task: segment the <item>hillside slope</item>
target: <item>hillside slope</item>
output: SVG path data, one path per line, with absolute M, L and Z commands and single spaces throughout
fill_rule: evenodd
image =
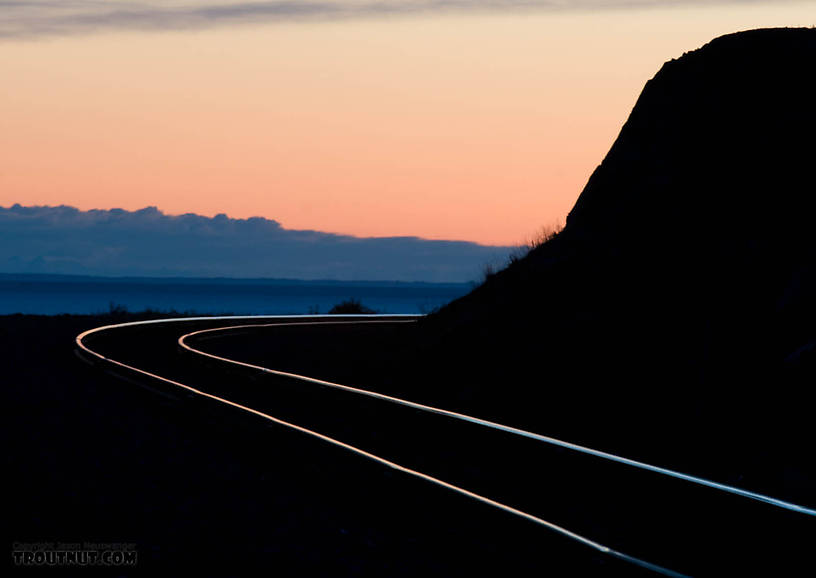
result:
M 663 456 L 674 450 L 680 462 L 698 465 L 702 451 L 722 471 L 744 471 L 746 462 L 756 465 L 756 475 L 779 476 L 790 464 L 807 432 L 807 407 L 802 401 L 811 387 L 813 349 L 816 342 L 816 251 L 814 167 L 816 136 L 816 29 L 768 29 L 728 35 L 668 63 L 649 81 L 614 145 L 581 194 L 562 233 L 423 322 L 419 358 L 438 369 L 443 386 L 425 387 L 425 398 L 548 433 L 635 451 L 643 456 Z M 795 465 L 796 472 L 802 473 L 813 466 Z

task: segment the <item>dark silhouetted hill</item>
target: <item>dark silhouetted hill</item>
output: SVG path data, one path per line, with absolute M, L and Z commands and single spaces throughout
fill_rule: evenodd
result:
M 559 235 L 423 322 L 420 357 L 440 368 L 445 385 L 426 388 L 426 399 L 519 424 L 538 431 L 654 457 L 676 454 L 675 465 L 698 464 L 701 458 L 757 487 L 777 484 L 791 467 L 804 477 L 789 476 L 786 488 L 813 475 L 812 466 L 791 466 L 809 435 L 807 398 L 814 382 L 812 368 L 816 338 L 816 180 L 816 74 L 816 29 L 767 29 L 727 35 L 666 64 L 647 85 L 609 153 L 590 178 Z

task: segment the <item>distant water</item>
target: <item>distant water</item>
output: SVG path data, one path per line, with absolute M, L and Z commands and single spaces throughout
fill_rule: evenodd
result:
M 241 314 L 291 314 L 326 313 L 337 303 L 352 298 L 361 301 L 363 305 L 384 313 L 426 313 L 468 292 L 470 284 L 307 281 L 278 280 L 115 278 L 45 275 L 0 275 L 0 313 L 56 314 L 65 313 L 82 314 L 106 312 L 113 306 L 123 306 L 130 312 L 148 309 L 164 311 L 194 312 L 204 314 L 228 313 Z

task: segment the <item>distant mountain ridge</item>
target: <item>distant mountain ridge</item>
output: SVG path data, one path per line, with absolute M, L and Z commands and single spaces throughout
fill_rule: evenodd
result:
M 285 278 L 307 280 L 465 282 L 477 279 L 486 264 L 503 261 L 513 248 L 481 245 L 462 241 L 440 241 L 409 237 L 364 238 L 307 230 L 287 230 L 276 221 L 263 218 L 233 219 L 221 214 L 211 218 L 193 214 L 170 216 L 151 206 L 134 212 L 120 209 L 81 211 L 72 207 L 24 207 L 17 204 L 7 208 L 0 207 L 0 272 L 95 275 L 99 276 Z

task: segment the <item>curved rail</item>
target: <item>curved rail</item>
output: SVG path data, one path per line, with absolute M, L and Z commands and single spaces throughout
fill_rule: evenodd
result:
M 193 353 L 220 361 L 260 371 L 346 391 L 351 393 L 370 397 L 424 411 L 531 439 L 551 445 L 667 476 L 761 502 L 780 508 L 816 517 L 816 510 L 769 496 L 684 473 L 624 457 L 543 435 L 468 415 L 410 401 L 367 390 L 313 378 L 297 374 L 275 370 L 218 356 L 193 348 L 186 343 L 186 339 L 205 334 L 239 329 L 293 326 L 292 324 L 249 324 L 200 330 L 181 336 L 178 341 L 181 347 Z M 387 323 L 387 321 L 345 321 L 319 323 L 328 324 Z M 301 323 L 297 325 L 308 325 L 311 323 Z
M 131 322 L 104 326 L 85 331 L 76 337 L 75 342 L 80 350 L 104 362 L 150 378 L 155 379 L 185 390 L 189 395 L 200 396 L 221 403 L 336 446 L 392 469 L 409 475 L 524 519 L 546 528 L 596 551 L 666 576 L 681 577 L 685 575 L 613 549 L 558 525 L 531 514 L 421 472 L 407 467 L 336 439 L 218 396 L 213 395 L 177 381 L 172 380 L 104 356 L 85 345 L 83 341 L 88 336 L 110 330 L 149 324 L 198 321 L 207 321 L 270 318 L 280 319 L 307 318 L 325 318 L 319 314 L 310 316 L 234 316 L 179 318 Z M 417 316 L 371 315 L 366 317 L 415 317 Z M 359 315 L 348 315 L 355 318 L 364 317 Z

